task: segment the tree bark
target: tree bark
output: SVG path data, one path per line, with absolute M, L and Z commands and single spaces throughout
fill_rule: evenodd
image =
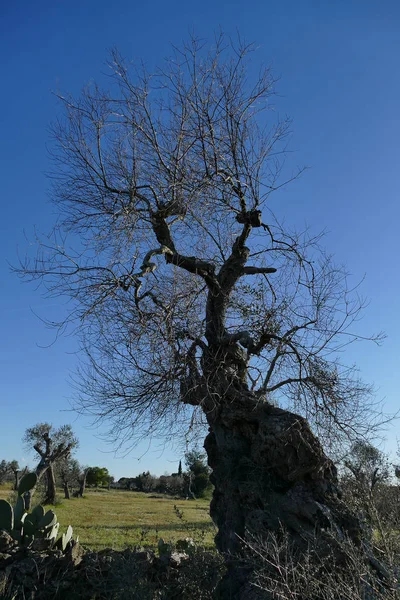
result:
M 192 489 L 193 475 L 191 472 L 187 472 L 185 476 L 185 480 L 186 486 L 185 495 L 186 499 L 192 498 L 190 499 L 196 500 L 196 497 Z
M 319 555 L 323 556 L 334 551 L 337 562 L 344 561 L 337 538 L 348 536 L 356 545 L 360 544 L 363 533 L 359 520 L 350 513 L 340 498 L 336 469 L 331 460 L 326 457 L 320 444 L 303 417 L 273 406 L 243 388 L 241 395 L 237 393 L 227 394 L 215 409 L 208 412 L 209 433 L 205 441 L 209 465 L 213 470 L 211 480 L 215 487 L 210 509 L 211 516 L 218 527 L 215 546 L 227 558 L 227 571 L 219 587 L 217 597 L 224 600 L 244 600 L 250 597 L 249 581 L 251 577 L 250 568 L 243 558 L 243 544 L 250 533 L 266 540 L 268 532 L 274 532 L 279 535 L 283 528 L 288 532 L 291 541 L 297 549 L 306 551 L 311 541 L 317 539 Z
M 47 484 L 46 495 L 44 502 L 46 504 L 55 504 L 56 500 L 56 486 L 54 470 L 54 464 L 58 461 L 69 456 L 76 443 L 74 439 L 67 444 L 62 442 L 55 447 L 53 441 L 48 432 L 42 436 L 45 443 L 45 448 L 44 450 L 41 443 L 37 443 L 33 446 L 36 451 L 40 455 L 41 459 L 36 469 L 37 481 L 38 483 L 46 473 Z M 26 510 L 30 510 L 33 495 L 36 488 L 34 488 L 24 495 L 25 506 Z
M 85 491 L 86 483 L 87 476 L 89 469 L 86 469 L 82 474 L 79 480 L 78 481 L 79 485 L 79 489 L 76 493 L 76 497 L 83 497 Z
M 14 479 L 15 477 L 14 486 L 14 491 L 17 491 L 18 489 L 20 477 L 20 472 L 19 470 L 15 470 L 14 473 Z
M 49 466 L 47 462 L 43 458 L 38 465 L 36 469 L 37 481 L 37 485 L 43 476 L 46 472 Z M 28 512 L 30 510 L 32 503 L 32 499 L 34 494 L 36 490 L 36 486 L 24 494 L 24 500 L 25 508 Z
M 70 493 L 69 486 L 67 481 L 65 481 L 63 482 L 64 498 L 66 499 L 70 499 Z
M 53 464 L 50 464 L 47 469 L 46 473 L 47 485 L 46 495 L 45 497 L 44 504 L 49 504 L 54 505 L 56 502 L 56 486 L 54 470 Z

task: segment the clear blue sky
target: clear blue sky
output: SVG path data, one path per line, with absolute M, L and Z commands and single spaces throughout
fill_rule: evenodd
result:
M 32 310 L 50 317 L 60 311 L 55 301 L 44 301 L 39 293 L 10 274 L 7 261 L 16 262 L 18 248 L 23 255 L 27 244 L 24 233 L 31 239 L 34 227 L 47 232 L 53 219 L 44 172 L 48 167 L 48 125 L 60 109 L 50 90 L 76 93 L 87 82 L 104 74 L 107 49 L 116 45 L 127 58 L 143 58 L 151 67 L 169 54 L 169 43 L 179 44 L 193 29 L 200 37 L 211 38 L 217 28 L 234 35 L 237 28 L 247 40 L 259 43 L 258 60 L 271 65 L 278 77 L 276 106 L 279 113 L 293 117 L 291 166 L 311 166 L 305 176 L 271 199 L 272 207 L 291 223 L 308 224 L 316 231 L 327 228 L 326 246 L 358 279 L 367 274 L 362 290 L 371 302 L 359 327 L 362 334 L 385 330 L 389 336 L 381 349 L 369 344 L 353 346 L 348 355 L 349 362 L 357 361 L 364 378 L 374 383 L 389 412 L 399 408 L 400 370 L 400 278 L 399 274 L 400 172 L 399 151 L 400 129 L 400 3 L 396 0 L 337 0 L 329 2 L 300 0 L 255 0 L 251 3 L 218 0 L 154 2 L 87 0 L 17 1 L 0 3 L 0 50 L 2 58 L 0 107 L 0 149 L 2 210 L 0 244 L 2 292 L 0 296 L 0 322 L 2 341 L 0 352 L 0 459 L 33 460 L 21 447 L 21 438 L 26 428 L 42 420 L 58 425 L 71 421 L 82 443 L 77 458 L 84 463 L 107 466 L 114 476 L 133 475 L 146 468 L 156 473 L 176 470 L 178 453 L 148 451 L 139 462 L 138 457 L 147 449 L 143 446 L 125 458 L 115 459 L 108 446 L 95 437 L 87 422 L 68 412 L 68 397 L 74 394 L 67 380 L 77 361 L 74 338 L 65 338 L 44 349 L 55 337 L 35 316 Z M 395 451 L 398 422 L 387 430 L 387 450 Z

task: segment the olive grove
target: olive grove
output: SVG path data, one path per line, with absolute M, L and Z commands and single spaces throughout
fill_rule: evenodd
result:
M 218 592 L 221 598 L 249 598 L 250 566 L 240 559 L 247 540 L 256 534 L 264 540 L 284 529 L 292 547 L 301 552 L 317 534 L 317 550 L 323 557 L 332 552 L 333 561 L 343 561 L 345 538 L 360 545 L 362 525 L 341 500 L 336 468 L 324 451 L 322 442 L 367 432 L 370 422 L 365 404 L 371 391 L 352 368 L 343 365 L 339 351 L 359 338 L 353 328 L 363 301 L 348 288 L 346 273 L 320 248 L 321 238 L 282 227 L 270 208 L 271 194 L 298 174 L 281 177 L 290 123 L 278 120 L 271 109 L 275 82 L 269 69 L 260 71 L 252 82 L 252 47 L 219 38 L 210 50 L 195 38 L 179 49 L 153 74 L 129 64 L 115 51 L 110 55 L 108 88 L 90 84 L 79 97 L 60 96 L 63 114 L 53 127 L 53 199 L 60 217 L 50 236 L 38 239 L 38 255 L 22 263 L 19 272 L 25 279 L 41 282 L 49 295 L 71 298 L 71 312 L 59 327 L 75 326 L 86 361 L 81 367 L 78 409 L 110 424 L 110 437 L 121 443 L 156 435 L 173 436 L 201 421 L 209 430 L 204 443 L 214 488 L 210 514 L 218 527 L 216 545 L 226 558 L 227 570 Z M 365 549 L 366 561 L 374 559 Z

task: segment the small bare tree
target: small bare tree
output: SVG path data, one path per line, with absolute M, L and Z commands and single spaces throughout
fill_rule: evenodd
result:
M 229 43 L 221 36 L 209 53 L 196 38 L 179 50 L 153 75 L 129 67 L 116 51 L 111 54 L 109 90 L 90 85 L 79 98 L 60 97 L 65 116 L 54 125 L 54 200 L 61 216 L 51 236 L 40 240 L 37 258 L 20 265 L 22 277 L 42 282 L 50 296 L 65 295 L 73 300 L 71 314 L 59 327 L 75 322 L 88 362 L 81 372 L 80 410 L 111 423 L 110 436 L 121 443 L 158 434 L 171 436 L 202 414 L 209 429 L 205 444 L 215 489 L 210 512 L 218 527 L 217 546 L 227 557 L 240 554 L 247 531 L 265 532 L 286 526 L 296 546 L 304 547 L 306 538 L 318 528 L 325 530 L 319 541 L 330 546 L 329 528 L 357 538 L 360 528 L 339 497 L 336 470 L 306 420 L 326 440 L 337 434 L 363 433 L 371 424 L 364 402 L 371 390 L 338 357 L 339 350 L 359 337 L 351 330 L 363 303 L 348 287 L 346 273 L 335 266 L 319 247 L 320 237 L 291 232 L 280 225 L 268 206 L 271 194 L 286 182 L 279 180 L 290 122 L 274 120 L 270 110 L 275 81 L 267 68 L 251 83 L 249 60 L 252 47 Z M 239 594 L 249 574 L 228 561 L 227 575 L 220 587 L 221 597 Z M 301 416 L 275 406 L 277 402 L 294 408 Z
M 26 468 L 25 466 L 21 473 L 21 470 L 18 461 L 14 460 L 12 460 L 9 464 L 14 477 L 14 488 L 15 492 L 18 489 L 19 483 L 20 478 L 27 472 L 27 466 Z
M 74 493 L 74 497 L 78 497 L 82 498 L 85 492 L 88 473 L 90 472 L 90 467 L 86 466 L 82 466 L 78 478 L 79 489 Z
M 63 488 L 65 499 L 70 499 L 71 495 L 71 488 L 79 485 L 82 469 L 77 460 L 68 455 L 59 460 L 56 464 L 56 477 Z
M 348 455 L 344 461 L 344 466 L 352 475 L 357 485 L 360 495 L 364 497 L 366 502 L 371 499 L 375 489 L 379 484 L 388 483 L 390 476 L 390 468 L 388 458 L 377 448 L 365 440 L 357 440 L 352 445 Z
M 45 504 L 55 504 L 56 500 L 56 484 L 54 468 L 57 462 L 70 456 L 73 449 L 77 447 L 78 441 L 74 434 L 70 425 L 65 425 L 55 429 L 51 424 L 45 423 L 40 423 L 26 430 L 24 437 L 24 442 L 27 447 L 32 448 L 39 454 L 40 460 L 35 471 L 39 482 L 45 475 L 46 479 L 46 493 L 44 501 Z M 26 499 L 26 507 L 29 508 L 34 490 L 30 490 Z

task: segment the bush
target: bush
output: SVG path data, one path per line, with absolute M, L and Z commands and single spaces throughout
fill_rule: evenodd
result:
M 205 461 L 205 454 L 197 450 L 193 450 L 185 454 L 185 461 L 189 471 L 185 474 L 187 486 L 188 489 L 186 495 L 193 495 L 200 498 L 205 496 L 211 491 L 212 487 L 210 480 L 210 470 Z
M 280 535 L 270 533 L 267 542 L 260 542 L 255 535 L 244 544 L 246 556 L 245 565 L 253 572 L 246 597 L 250 600 L 395 600 L 400 600 L 400 591 L 395 569 L 383 565 L 371 555 L 370 563 L 366 564 L 364 552 L 356 547 L 349 541 L 344 544 L 345 554 L 341 563 L 329 555 L 322 556 L 320 538 L 316 536 L 310 540 L 308 550 L 301 554 L 290 546 L 288 537 L 283 531 Z

